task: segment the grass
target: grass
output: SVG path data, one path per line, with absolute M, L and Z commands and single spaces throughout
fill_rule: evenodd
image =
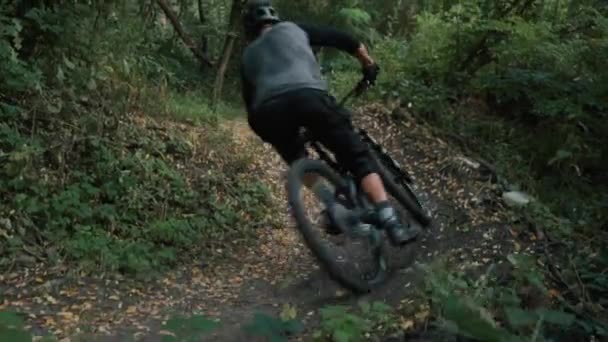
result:
M 233 119 L 245 116 L 245 112 L 242 106 L 237 103 L 220 103 L 215 110 L 209 100 L 201 93 L 194 91 L 185 93 L 171 92 L 167 95 L 163 105 L 162 114 L 172 119 L 183 122 L 189 122 L 197 124 L 207 124 L 216 123 L 224 119 Z

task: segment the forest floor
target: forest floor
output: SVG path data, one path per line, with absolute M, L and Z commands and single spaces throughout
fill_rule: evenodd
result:
M 236 119 L 225 122 L 237 142 L 257 155 L 256 172 L 271 188 L 281 206 L 276 208 L 276 213 L 284 217 L 284 228 L 260 228 L 257 242 L 249 247 L 227 247 L 215 252 L 223 257 L 217 261 L 195 260 L 153 280 L 144 281 L 111 275 L 71 278 L 64 277 L 65 269 L 41 266 L 0 275 L 4 301 L 0 308 L 14 310 L 26 316 L 30 329 L 37 335 L 50 333 L 61 339 L 91 341 L 159 341 L 171 334 L 162 325 L 175 314 L 187 316 L 198 314 L 221 321 L 220 327 L 209 337 L 209 341 L 251 341 L 242 328 L 258 312 L 278 315 L 287 305 L 295 310 L 306 329 L 294 339 L 308 340 L 318 324 L 318 310 L 324 306 L 338 304 L 351 305 L 362 299 L 385 302 L 394 307 L 409 305 L 411 299 L 420 296 L 423 274 L 415 265 L 446 256 L 452 266 L 465 271 L 482 271 L 490 263 L 503 264 L 506 255 L 515 249 L 523 248 L 515 241 L 510 228 L 510 211 L 502 205 L 499 190 L 488 180 L 483 168 L 476 168 L 462 151 L 432 134 L 430 129 L 407 115 L 396 125 L 389 117 L 390 112 L 381 105 L 370 105 L 358 110 L 354 122 L 365 129 L 412 175 L 425 203 L 433 214 L 436 223 L 425 231 L 413 248 L 393 252 L 401 256 L 399 267 L 387 283 L 366 296 L 355 296 L 337 286 L 317 266 L 287 214 L 282 179 L 285 167 L 274 152 L 253 135 L 244 119 Z

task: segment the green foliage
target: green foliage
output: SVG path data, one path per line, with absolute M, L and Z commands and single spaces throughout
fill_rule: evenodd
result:
M 69 153 L 61 153 L 55 157 L 58 165 L 46 169 L 44 179 L 38 175 L 38 165 L 55 152 L 38 144 L 26 145 L 27 139 L 14 130 L 3 129 L 8 161 L 1 172 L 3 185 L 2 195 L 13 199 L 11 205 L 13 212 L 8 218 L 25 233 L 10 232 L 12 249 L 16 249 L 33 234 L 63 246 L 62 254 L 70 260 L 78 260 L 88 269 L 100 266 L 111 269 L 143 273 L 169 265 L 206 245 L 210 246 L 250 230 L 251 225 L 264 220 L 267 210 L 254 210 L 259 204 L 268 205 L 268 190 L 259 183 L 246 178 L 248 161 L 235 159 L 209 176 L 197 177 L 197 182 L 192 183 L 183 172 L 176 168 L 175 164 L 192 163 L 192 143 L 176 135 L 169 135 L 163 138 L 128 124 L 114 133 L 113 141 L 93 135 L 80 137 L 80 146 Z M 225 193 L 222 199 L 217 198 L 217 193 Z M 249 208 L 253 213 L 242 211 L 244 207 Z M 136 150 L 127 147 L 138 146 Z
M 38 258 L 58 262 L 64 260 L 77 262 L 86 271 L 114 270 L 145 275 L 172 265 L 182 258 L 190 258 L 215 245 L 251 234 L 253 228 L 268 219 L 268 190 L 256 180 L 247 177 L 249 156 L 239 153 L 228 153 L 232 160 L 200 160 L 193 151 L 218 146 L 230 150 L 224 131 L 213 132 L 198 140 L 190 139 L 177 130 L 143 128 L 141 112 L 153 116 L 166 116 L 215 126 L 218 120 L 201 94 L 204 78 L 190 51 L 175 39 L 173 28 L 158 21 L 159 8 L 129 1 L 123 4 L 105 3 L 75 3 L 45 6 L 38 2 L 0 5 L 0 56 L 5 62 L 0 67 L 0 188 L 0 196 L 9 199 L 0 206 L 0 218 L 9 225 L 0 229 L 0 266 L 12 265 L 14 255 L 33 245 Z M 208 19 L 216 26 L 230 10 L 223 5 L 210 11 L 221 16 Z M 209 47 L 219 49 L 221 37 Z M 185 21 L 194 18 L 185 14 Z
M 31 336 L 24 329 L 24 320 L 15 313 L 11 312 L 0 312 L 0 339 L 4 341 L 27 342 L 32 340 Z
M 254 315 L 253 321 L 244 326 L 244 330 L 252 336 L 255 337 L 263 337 L 267 340 L 273 342 L 284 342 L 288 341 L 288 336 L 295 334 L 303 330 L 303 326 L 301 322 L 295 319 L 286 319 L 278 318 L 259 312 Z
M 367 332 L 370 328 L 370 323 L 363 318 L 355 314 L 348 312 L 348 307 L 340 306 L 333 306 L 321 309 L 322 329 L 317 335 L 319 337 L 323 336 L 322 333 L 324 332 L 330 337 L 332 341 L 343 342 L 348 341 L 352 341 L 356 339 L 361 339 L 366 331 Z
M 546 277 L 548 270 L 537 265 L 546 265 L 547 261 L 533 256 L 521 254 L 511 254 L 507 258 L 512 268 L 508 275 L 498 271 L 495 265 L 491 265 L 485 273 L 476 279 L 462 272 L 449 271 L 444 264 L 439 262 L 422 268 L 426 271 L 426 288 L 439 326 L 453 333 L 484 341 L 526 341 L 530 340 L 549 341 L 558 335 L 569 340 L 580 338 L 591 332 L 601 335 L 605 334 L 605 324 L 583 315 L 558 294 L 559 302 L 552 302 L 550 297 L 556 295 L 557 290 L 548 288 L 549 281 Z M 506 277 L 512 277 L 510 282 L 500 281 Z
M 171 318 L 164 325 L 164 329 L 165 329 L 173 334 L 173 336 L 163 336 L 163 342 L 180 341 L 186 342 L 191 341 L 200 341 L 201 337 L 213 331 L 219 327 L 219 323 L 200 315 L 194 315 L 190 317 L 176 316 Z
M 1 90 L 5 91 L 9 89 L 13 90 L 22 90 L 40 87 L 41 75 L 40 70 L 32 67 L 18 57 L 18 53 L 22 43 L 22 39 L 20 34 L 23 28 L 21 23 L 10 16 L 9 7 L 3 5 L 0 9 L 0 58 L 4 61 L 0 66 L 0 73 L 3 77 Z
M 502 174 L 549 205 L 552 210 L 575 222 L 582 220 L 599 228 L 606 223 L 607 169 L 602 157 L 608 131 L 605 118 L 608 108 L 607 71 L 597 62 L 608 57 L 606 8 L 592 2 L 525 2 L 512 4 L 472 0 L 468 1 L 426 1 L 411 20 L 415 22 L 415 28 L 402 36 L 386 36 L 376 42 L 372 51 L 382 68 L 376 97 L 398 99 L 397 103 L 420 115 L 441 127 L 464 138 L 486 159 L 498 167 Z M 334 82 L 342 84 L 344 77 L 335 75 Z M 583 201 L 571 201 L 580 197 Z
M 386 331 L 395 320 L 391 307 L 381 302 L 377 301 L 372 303 L 364 302 L 359 303 L 357 312 L 353 312 L 352 308 L 345 306 L 330 306 L 320 309 L 321 319 L 320 329 L 314 335 L 316 339 L 322 339 L 326 338 L 332 341 L 338 342 L 359 341 L 364 339 L 366 335 L 374 331 L 378 331 L 382 332 Z

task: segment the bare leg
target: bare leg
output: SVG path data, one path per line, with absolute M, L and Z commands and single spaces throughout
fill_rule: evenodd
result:
M 376 173 L 372 173 L 362 178 L 361 185 L 364 191 L 373 203 L 377 204 L 389 200 L 383 184 L 381 177 Z
M 362 179 L 361 184 L 363 190 L 367 195 L 372 202 L 376 204 L 387 201 L 388 197 L 383 184 L 381 177 L 376 173 L 371 173 Z M 303 183 L 307 188 L 312 190 L 317 183 L 320 179 L 319 175 L 313 174 L 307 174 L 304 176 Z
M 375 204 L 388 201 L 388 196 L 381 178 L 378 173 L 370 173 L 361 180 L 361 186 L 363 190 L 367 195 L 370 200 Z M 309 189 L 314 191 L 315 187 L 322 177 L 316 174 L 305 174 L 303 178 L 303 184 Z M 287 182 L 285 185 L 287 186 Z

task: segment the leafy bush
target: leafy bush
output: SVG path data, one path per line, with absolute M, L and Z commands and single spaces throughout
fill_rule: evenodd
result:
M 570 8 L 543 6 L 533 2 L 508 5 L 481 1 L 448 2 L 440 11 L 436 6 L 427 6 L 433 11 L 417 13 L 415 30 L 406 37 L 386 37 L 375 45 L 372 51 L 386 71 L 380 77 L 380 96 L 399 99 L 398 103 L 423 116 L 432 122 L 463 138 L 510 179 L 551 205 L 553 210 L 575 221 L 593 217 L 595 226 L 600 228 L 608 217 L 604 214 L 608 171 L 602 157 L 608 130 L 605 118 L 608 107 L 607 71 L 596 62 L 606 58 L 608 33 L 605 12 L 584 4 Z M 574 196 L 586 201 L 570 201 Z
M 38 260 L 46 259 L 75 261 L 88 271 L 99 268 L 144 274 L 174 264 L 181 258 L 188 258 L 208 247 L 246 235 L 261 222 L 268 222 L 268 190 L 257 181 L 247 176 L 249 157 L 242 153 L 229 154 L 231 161 L 212 157 L 202 162 L 194 153 L 194 148 L 220 146 L 226 150 L 237 149 L 226 141 L 227 133 L 215 130 L 199 141 L 187 140 L 182 132 L 143 128 L 141 113 L 158 116 L 167 115 L 214 125 L 217 120 L 204 100 L 196 99 L 193 93 L 178 95 L 174 89 L 201 89 L 202 80 L 187 50 L 173 42 L 173 28 L 154 24 L 154 18 L 140 14 L 140 3 L 44 5 L 40 2 L 19 4 L 3 3 L 0 7 L 0 55 L 6 62 L 0 68 L 0 102 L 0 196 L 8 200 L 0 206 L 0 265 L 10 265 L 15 254 L 26 250 Z
M 261 221 L 266 220 L 268 209 L 257 206 L 268 206 L 268 190 L 258 182 L 245 177 L 249 164 L 235 155 L 234 160 L 219 167 L 211 165 L 204 166 L 214 168 L 216 174 L 196 177 L 195 183 L 175 166 L 194 162 L 190 143 L 176 135 L 163 138 L 130 124 L 115 132 L 113 141 L 95 136 L 81 136 L 79 144 L 71 151 L 54 156 L 57 165 L 44 165 L 55 151 L 41 147 L 43 142 L 27 147 L 25 137 L 13 130 L 5 129 L 4 134 L 8 161 L 1 172 L 3 198 L 12 198 L 12 213 L 4 212 L 4 217 L 13 222 L 13 231 L 8 231 L 13 251 L 31 238 L 41 239 L 63 246 L 62 255 L 71 260 L 81 261 L 89 267 L 98 266 L 132 272 L 139 271 L 144 272 L 174 263 L 178 256 L 198 251 L 201 246 L 212 245 L 246 232 Z M 219 193 L 224 194 L 222 199 L 213 196 Z M 40 177 L 41 166 L 44 177 Z
M 359 303 L 357 312 L 353 312 L 352 308 L 345 306 L 328 306 L 320 309 L 321 319 L 320 329 L 314 333 L 315 339 L 320 339 L 327 338 L 336 342 L 359 341 L 364 339 L 366 335 L 374 331 L 382 333 L 388 331 L 396 321 L 391 307 L 381 302 L 376 301 L 372 303 L 364 302 Z
M 451 332 L 479 340 L 490 341 L 534 341 L 577 340 L 589 335 L 608 336 L 608 322 L 605 309 L 598 307 L 592 308 L 592 302 L 599 299 L 608 287 L 608 283 L 596 266 L 600 264 L 606 265 L 604 259 L 598 258 L 600 249 L 596 246 L 582 250 L 566 252 L 572 263 L 563 269 L 555 269 L 559 252 L 551 250 L 544 255 L 522 254 L 511 254 L 506 258 L 509 263 L 509 268 L 492 263 L 482 275 L 449 270 L 448 265 L 439 261 L 429 266 L 422 266 L 426 273 L 426 289 L 439 327 Z M 587 293 L 588 299 L 580 297 L 580 286 L 595 289 Z M 589 268 L 589 260 L 593 260 Z
M 288 341 L 288 336 L 295 334 L 303 330 L 304 326 L 301 322 L 294 318 L 284 318 L 276 317 L 259 312 L 255 313 L 252 321 L 243 326 L 243 330 L 254 337 L 262 337 L 269 341 L 276 342 L 284 342 Z

